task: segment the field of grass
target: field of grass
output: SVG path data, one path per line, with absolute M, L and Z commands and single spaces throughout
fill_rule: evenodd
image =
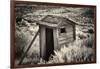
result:
M 94 55 L 95 57 L 94 48 L 93 50 L 94 46 L 93 44 L 94 44 L 93 38 L 94 40 L 94 35 L 93 22 L 94 22 L 92 17 L 88 17 L 92 14 L 82 15 L 85 14 L 86 14 L 89 9 L 90 12 L 89 8 L 68 8 L 64 7 L 50 8 L 46 7 L 48 8 L 40 9 L 34 9 L 33 11 L 29 12 L 29 10 L 26 14 L 26 12 L 22 15 L 20 14 L 17 14 L 16 17 L 16 21 L 17 19 L 20 15 L 21 15 L 22 19 L 23 18 L 22 20 L 18 22 L 18 21 L 15 22 L 15 27 L 16 35 L 15 39 L 16 37 L 16 44 L 15 42 L 16 50 L 16 59 L 15 63 L 18 64 L 20 60 L 20 59 L 30 43 L 35 34 L 36 34 L 37 30 L 39 30 L 39 26 L 37 25 L 37 21 L 41 20 L 43 18 L 47 15 L 53 15 L 65 17 L 70 19 L 71 20 L 72 20 L 78 24 L 77 26 L 76 24 L 76 40 L 66 45 L 61 46 L 61 49 L 57 51 L 54 50 L 55 55 L 50 54 L 52 55 L 49 57 L 49 61 L 47 62 L 41 58 L 40 57 L 40 46 L 39 41 L 40 39 L 39 34 L 36 38 L 33 44 L 32 45 L 32 46 L 25 57 L 22 64 L 48 64 L 61 63 L 82 62 L 89 62 L 94 61 Z M 17 10 L 16 12 L 19 13 L 23 13 L 21 12 Z M 25 11 L 24 9 L 23 11 Z

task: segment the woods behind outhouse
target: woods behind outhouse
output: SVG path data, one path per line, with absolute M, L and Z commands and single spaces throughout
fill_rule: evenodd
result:
M 40 31 L 40 55 L 43 59 L 48 61 L 49 60 L 49 56 L 52 54 L 54 54 L 54 50 L 59 50 L 63 44 L 67 44 L 67 43 L 71 42 L 76 39 L 75 27 L 75 23 L 67 18 L 58 16 L 51 15 L 47 15 L 47 16 L 42 19 L 42 20 L 38 22 Z

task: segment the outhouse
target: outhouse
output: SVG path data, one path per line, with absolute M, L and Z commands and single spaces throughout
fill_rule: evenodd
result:
M 54 50 L 59 50 L 63 44 L 66 44 L 76 39 L 75 27 L 75 23 L 67 18 L 53 15 L 49 15 L 45 16 L 42 20 L 38 22 L 39 26 L 40 36 L 40 55 L 43 59 L 48 61 L 49 60 L 49 56 L 52 54 L 54 54 Z

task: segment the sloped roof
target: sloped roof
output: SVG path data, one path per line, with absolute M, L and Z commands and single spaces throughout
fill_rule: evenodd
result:
M 76 24 L 74 22 L 64 17 L 56 16 L 52 15 L 48 15 L 45 17 L 40 21 L 39 20 L 39 24 L 46 26 L 53 27 L 58 27 L 61 23 L 65 23 Z

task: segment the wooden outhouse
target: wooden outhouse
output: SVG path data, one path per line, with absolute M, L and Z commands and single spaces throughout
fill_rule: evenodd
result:
M 49 56 L 52 54 L 54 54 L 54 50 L 56 50 L 60 49 L 63 44 L 66 44 L 76 39 L 75 27 L 75 23 L 72 21 L 64 17 L 57 16 L 51 15 L 47 15 L 47 16 L 42 19 L 42 20 L 38 22 L 40 31 L 40 55 L 43 59 L 48 61 L 49 60 Z

